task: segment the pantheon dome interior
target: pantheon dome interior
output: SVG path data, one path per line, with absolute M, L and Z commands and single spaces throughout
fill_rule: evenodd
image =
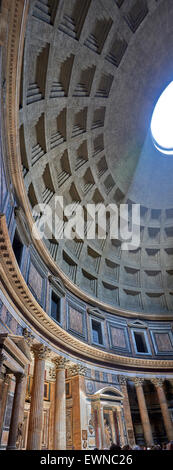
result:
M 158 99 L 173 80 L 173 0 L 0 0 L 0 70 L 1 84 L 0 109 L 0 328 L 0 449 L 39 450 L 78 450 L 109 449 L 112 443 L 122 446 L 163 444 L 173 439 L 173 153 L 167 154 L 158 149 L 151 132 L 151 119 Z M 121 208 L 128 207 L 128 227 L 132 226 L 134 207 L 139 208 L 140 222 L 134 224 L 139 235 L 139 244 L 124 243 L 120 229 L 114 237 L 110 236 L 111 213 L 107 209 L 113 206 L 117 208 L 117 221 L 122 221 Z M 87 208 L 106 209 L 105 236 L 100 236 L 99 216 L 95 220 L 95 234 L 91 231 L 92 219 L 87 213 Z M 64 201 L 62 220 L 59 224 L 60 201 Z M 83 214 L 84 237 L 80 236 L 82 224 L 79 214 Z M 71 237 L 65 236 L 64 227 L 71 229 Z

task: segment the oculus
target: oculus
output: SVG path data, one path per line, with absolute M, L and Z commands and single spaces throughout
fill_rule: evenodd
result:
M 151 124 L 151 133 L 153 142 L 157 150 L 166 155 L 173 155 L 173 80 L 164 90 L 160 96 L 156 104 L 152 115 Z

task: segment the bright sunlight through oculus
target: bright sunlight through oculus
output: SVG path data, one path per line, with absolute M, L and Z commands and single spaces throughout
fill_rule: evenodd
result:
M 157 150 L 164 154 L 169 155 L 173 155 L 173 80 L 166 88 L 160 96 L 158 100 L 154 109 L 151 121 L 151 132 L 154 144 Z

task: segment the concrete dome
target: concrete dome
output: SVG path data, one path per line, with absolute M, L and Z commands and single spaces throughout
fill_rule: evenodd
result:
M 80 203 L 84 208 L 87 203 L 103 204 L 132 202 L 141 204 L 141 229 L 140 246 L 135 250 L 122 252 L 120 240 L 110 240 L 108 231 L 106 240 L 76 240 L 64 240 L 60 239 L 46 240 L 45 244 L 58 268 L 70 280 L 71 286 L 76 285 L 76 290 L 100 302 L 120 309 L 154 313 L 172 311 L 173 242 L 173 203 L 172 182 L 173 160 L 162 157 L 153 146 L 150 134 L 150 121 L 155 104 L 160 94 L 173 77 L 172 55 L 173 39 L 171 31 L 172 26 L 173 6 L 171 1 L 123 1 L 108 0 L 103 7 L 101 1 L 65 2 L 42 2 L 42 9 L 31 2 L 25 41 L 20 103 L 20 146 L 25 187 L 32 208 L 38 203 L 49 203 L 53 211 L 55 196 L 63 196 L 65 204 L 74 204 L 74 208 Z M 36 21 L 39 17 L 42 21 L 42 28 L 38 30 Z

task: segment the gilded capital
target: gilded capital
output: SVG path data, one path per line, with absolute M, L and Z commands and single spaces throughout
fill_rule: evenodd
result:
M 163 384 L 165 379 L 162 377 L 154 377 L 150 379 L 151 381 L 155 386 L 156 387 L 163 387 Z
M 145 379 L 146 378 L 140 377 L 136 377 L 135 376 L 134 381 L 136 387 L 142 386 Z
M 55 363 L 56 370 L 58 370 L 67 368 L 68 365 L 70 361 L 67 358 L 63 357 L 58 357 L 54 359 L 53 360 L 54 365 Z
M 127 377 L 123 375 L 120 375 L 119 378 L 119 384 L 122 385 L 126 385 L 127 379 Z
M 74 364 L 73 366 L 69 368 L 69 375 L 73 376 L 82 375 L 80 376 L 85 376 L 87 368 L 81 364 Z
M 38 343 L 40 344 L 34 344 L 31 349 L 35 357 L 36 358 L 42 360 L 46 359 L 49 355 L 50 353 L 50 349 L 48 347 L 41 343 L 42 344 Z

